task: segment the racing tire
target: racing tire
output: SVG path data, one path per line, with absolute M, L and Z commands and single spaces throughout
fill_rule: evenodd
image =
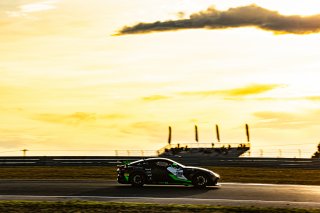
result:
M 130 176 L 130 182 L 132 186 L 137 187 L 142 187 L 144 185 L 145 181 L 145 176 L 143 174 L 139 173 L 135 173 L 131 175 Z
M 199 188 L 204 188 L 206 187 L 208 183 L 208 179 L 206 175 L 202 174 L 196 174 L 193 179 L 192 183 L 194 187 Z

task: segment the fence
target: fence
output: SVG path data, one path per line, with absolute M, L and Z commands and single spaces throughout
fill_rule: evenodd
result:
M 158 150 L 159 151 L 153 150 L 93 150 L 35 150 L 29 149 L 20 150 L 0 151 L 0 156 L 130 156 L 157 156 L 165 151 L 165 149 L 169 149 L 178 146 L 178 144 L 171 144 L 173 145 L 168 145 Z M 256 147 L 249 143 L 241 143 L 247 147 L 250 147 L 250 150 L 243 154 L 241 157 L 265 157 L 288 158 L 288 157 L 295 158 L 310 158 L 315 153 L 316 149 L 313 145 L 310 149 L 304 148 L 292 148 L 276 147 L 266 148 Z M 182 147 L 188 146 L 188 148 L 212 148 L 212 143 L 180 143 L 179 146 Z M 240 143 L 215 143 L 213 148 L 219 148 L 231 146 L 232 147 L 236 147 L 240 145 Z
M 0 156 L 9 156 L 7 157 L 14 156 L 130 156 L 157 156 L 158 152 L 154 150 L 120 150 L 122 149 L 116 150 L 31 150 L 26 149 L 22 150 L 8 151 L 0 152 Z
M 171 159 L 183 164 L 193 166 L 212 166 L 235 167 L 269 167 L 274 168 L 278 167 L 289 168 L 305 168 L 320 169 L 320 159 L 307 159 L 285 158 L 219 158 L 197 157 L 176 157 L 172 156 Z M 31 166 L 115 166 L 122 163 L 124 161 L 134 161 L 142 158 L 138 156 L 134 157 L 120 156 L 116 157 L 94 156 L 62 156 L 40 157 L 0 157 L 0 167 Z

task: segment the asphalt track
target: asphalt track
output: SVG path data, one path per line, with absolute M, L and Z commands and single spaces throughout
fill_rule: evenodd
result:
M 255 184 L 233 183 L 223 183 L 219 186 L 211 187 L 204 189 L 197 189 L 190 186 L 169 186 L 147 185 L 142 188 L 134 188 L 129 185 L 123 185 L 119 184 L 114 181 L 88 180 L 0 180 L 0 200 L 46 200 L 50 201 L 73 200 L 90 200 L 99 201 L 132 202 L 159 203 L 169 204 L 171 203 L 180 204 L 205 204 L 216 205 L 239 206 L 261 206 L 284 207 L 318 208 L 320 213 L 320 186 L 272 184 Z

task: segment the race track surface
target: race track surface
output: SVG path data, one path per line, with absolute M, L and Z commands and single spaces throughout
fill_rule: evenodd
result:
M 129 185 L 123 185 L 119 184 L 114 181 L 88 180 L 0 180 L 0 200 L 63 200 L 87 200 L 125 202 L 169 203 L 188 204 L 208 204 L 215 205 L 244 206 L 261 206 L 284 207 L 320 208 L 320 186 L 290 185 L 268 184 L 223 183 L 219 186 L 213 187 L 208 187 L 205 189 L 197 189 L 190 186 L 169 186 L 147 185 L 142 188 L 134 188 Z

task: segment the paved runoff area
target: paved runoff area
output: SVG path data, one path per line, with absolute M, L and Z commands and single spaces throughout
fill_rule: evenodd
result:
M 119 184 L 114 181 L 88 180 L 0 180 L 0 200 L 39 200 L 54 201 L 77 200 L 105 201 L 122 202 L 139 202 L 150 203 L 173 204 L 204 204 L 234 206 L 250 206 L 273 207 L 317 208 L 320 208 L 320 186 L 299 185 L 234 183 L 222 183 L 218 186 L 212 187 L 208 187 L 205 189 L 197 189 L 191 186 L 176 186 L 146 185 L 141 188 L 134 188 L 129 185 L 123 185 Z

